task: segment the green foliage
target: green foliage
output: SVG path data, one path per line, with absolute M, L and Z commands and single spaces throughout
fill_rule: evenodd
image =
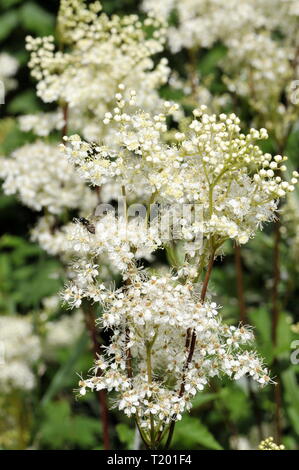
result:
M 1 286 L 0 297 L 0 308 L 2 312 L 7 311 L 11 313 L 15 313 L 24 308 L 30 309 L 38 306 L 42 298 L 52 295 L 61 289 L 61 282 L 59 278 L 60 264 L 56 261 L 45 255 L 44 251 L 36 245 L 28 242 L 22 238 L 9 235 L 4 235 L 0 240 L 0 248 L 1 252 L 0 263 L 0 282 Z
M 234 384 L 229 384 L 228 386 L 221 389 L 219 395 L 221 402 L 220 406 L 227 414 L 228 419 L 232 422 L 241 422 L 249 417 L 251 413 L 251 409 L 250 402 L 248 398 L 248 394 L 240 387 Z
M 266 308 L 262 308 L 250 312 L 250 322 L 255 328 L 255 333 L 258 343 L 258 349 L 262 357 L 264 357 L 266 362 L 271 364 L 273 359 L 274 353 L 272 346 L 271 335 L 271 318 L 270 313 Z
M 294 430 L 299 438 L 299 397 L 298 388 L 299 386 L 294 369 L 289 369 L 282 374 L 282 382 L 285 388 L 285 397 L 287 404 L 287 413 L 294 429 Z
M 16 28 L 19 22 L 19 18 L 17 12 L 15 11 L 8 11 L 8 12 L 0 16 L 0 41 L 1 41 L 7 38 L 12 31 Z
M 74 447 L 79 447 L 87 449 L 95 448 L 100 440 L 101 426 L 100 420 L 90 417 L 72 413 L 69 402 L 64 400 L 47 403 L 43 412 L 43 419 L 39 431 L 39 440 L 46 449 L 74 449 Z
M 14 98 L 10 102 L 8 106 L 8 111 L 13 114 L 28 114 L 33 113 L 39 110 L 39 103 L 36 97 L 34 90 L 28 90 L 19 94 Z
M 22 2 L 24 0 L 2 0 L 1 3 L 2 8 L 9 8 L 13 6 Z
M 198 450 L 203 448 L 213 450 L 221 450 L 222 448 L 207 427 L 202 423 L 198 417 L 184 416 L 183 420 L 177 423 L 175 430 L 172 447 L 178 449 L 196 449 Z
M 223 45 L 219 44 L 220 45 L 217 45 L 206 53 L 201 59 L 198 63 L 198 69 L 203 77 L 204 76 L 214 73 L 220 61 L 224 59 L 227 51 L 225 47 Z
M 86 348 L 88 341 L 88 337 L 85 331 L 83 334 L 74 345 L 66 361 L 62 363 L 60 367 L 55 374 L 44 395 L 42 398 L 40 403 L 42 407 L 45 407 L 56 394 L 65 387 L 70 386 L 70 378 L 72 378 L 78 364 L 78 360 L 82 357 Z
M 202 406 L 216 399 L 217 399 L 218 395 L 217 393 L 200 393 L 196 395 L 192 402 L 192 408 L 193 410 Z
M 135 433 L 134 429 L 132 429 L 128 424 L 122 423 L 120 423 L 116 425 L 116 430 L 118 437 L 120 441 L 124 446 L 124 448 L 129 450 L 132 449 L 134 441 Z
M 55 22 L 55 17 L 46 10 L 36 3 L 28 1 L 22 6 L 19 11 L 20 18 L 23 28 L 37 35 L 48 35 L 53 33 Z
M 17 148 L 30 141 L 30 136 L 25 134 L 21 132 L 17 123 L 15 119 L 11 118 L 7 118 L 0 121 L 0 152 L 6 155 L 10 154 L 13 150 Z M 2 199 L 0 195 L 1 200 L 0 205 L 5 204 L 5 200 L 9 201 L 10 198 L 4 197 Z

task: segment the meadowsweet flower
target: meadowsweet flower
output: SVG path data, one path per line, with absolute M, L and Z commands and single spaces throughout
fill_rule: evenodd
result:
M 116 107 L 103 119 L 108 127 L 112 122 L 116 132 L 113 145 L 86 142 L 77 135 L 66 137 L 62 149 L 83 180 L 94 185 L 118 186 L 126 202 L 133 197 L 135 180 L 143 188 L 142 194 L 148 208 L 152 203 L 157 201 L 160 211 L 152 220 L 147 211 L 145 220 L 129 216 L 127 208 L 124 214 L 111 212 L 92 221 L 92 232 L 83 224 L 73 224 L 68 232 L 73 251 L 77 252 L 80 263 L 72 267 L 75 275 L 62 296 L 67 304 L 78 307 L 84 301 L 99 302 L 104 306 L 99 325 L 112 331 L 111 340 L 101 360 L 101 374 L 96 363 L 93 376 L 80 380 L 80 392 L 83 396 L 88 389 L 117 391 L 116 406 L 130 417 L 134 416 L 146 442 L 150 442 L 152 433 L 163 432 L 173 421 L 181 419 L 183 412 L 190 409 L 192 397 L 207 386 L 211 378 L 226 375 L 235 380 L 248 376 L 263 386 L 271 381 L 269 373 L 255 352 L 247 348 L 253 339 L 252 331 L 244 326 L 236 327 L 222 324 L 216 305 L 207 293 L 211 265 L 225 239 L 233 239 L 242 244 L 247 242 L 263 224 L 275 217 L 278 200 L 294 190 L 296 173 L 289 184 L 280 176 L 285 170 L 286 157 L 262 152 L 257 142 L 267 138 L 267 130 L 251 128 L 247 135 L 242 133 L 238 117 L 234 114 L 208 114 L 205 106 L 193 110 L 194 118 L 184 130 L 176 131 L 170 142 L 166 118 L 180 109 L 176 103 L 164 102 L 164 111 L 154 115 L 136 106 L 135 92 L 129 92 L 130 98 L 126 98 L 125 89 L 122 85 L 116 95 Z M 172 275 L 149 276 L 137 267 L 137 261 L 161 247 L 166 249 L 177 273 Z M 102 284 L 94 266 L 100 264 L 99 258 L 105 256 L 122 274 L 124 286 L 114 291 Z M 180 247 L 186 249 L 181 263 L 176 259 L 175 241 L 179 232 Z M 171 238 L 164 240 L 160 228 L 166 226 L 170 218 Z M 199 283 L 202 270 L 208 266 L 206 281 Z M 185 204 L 193 209 L 191 218 L 183 211 Z M 193 245 L 199 234 L 202 234 L 202 243 Z
M 5 53 L 1 53 L 0 56 L 0 81 L 4 86 L 4 90 L 3 90 L 5 93 L 15 88 L 17 84 L 16 80 L 13 78 L 17 71 L 19 65 L 17 61 L 14 57 L 9 54 Z
M 5 158 L 0 160 L 0 177 L 4 179 L 3 188 L 5 194 L 13 194 L 17 193 L 24 204 L 38 211 L 45 207 L 51 214 L 59 214 L 66 208 L 78 208 L 85 197 L 90 191 L 84 184 L 72 167 L 67 161 L 63 159 L 57 146 L 45 143 L 41 141 L 23 146 L 13 152 L 10 158 Z
M 153 11 L 155 15 L 165 20 L 169 19 L 170 15 L 173 11 L 176 13 L 177 21 L 177 26 L 169 26 L 168 31 L 168 39 L 171 50 L 175 53 L 179 51 L 183 48 L 191 49 L 202 48 L 211 48 L 218 40 L 228 44 L 232 38 L 239 37 L 255 25 L 261 27 L 266 24 L 270 23 L 269 15 L 266 14 L 266 10 L 271 2 L 267 0 L 255 0 L 248 2 L 245 0 L 206 0 L 202 1 L 196 0 L 169 0 L 164 3 L 153 0 L 144 0 L 142 6 L 145 11 Z
M 81 140 L 78 134 L 68 138 L 63 148 L 70 162 L 75 166 L 82 178 L 95 185 L 108 184 L 112 181 L 119 183 L 119 187 L 125 186 L 129 195 L 135 180 L 142 181 L 146 193 L 154 195 L 154 199 L 161 204 L 172 203 L 196 204 L 202 208 L 202 218 L 193 226 L 184 228 L 190 239 L 200 230 L 205 237 L 216 237 L 219 243 L 228 238 L 234 239 L 245 244 L 262 224 L 274 218 L 278 200 L 294 189 L 294 185 L 283 180 L 279 175 L 286 170 L 284 163 L 287 158 L 279 155 L 274 157 L 261 151 L 258 145 L 259 141 L 267 138 L 267 130 L 251 129 L 247 136 L 241 132 L 240 121 L 235 114 L 208 115 L 204 107 L 194 110 L 194 118 L 185 133 L 177 133 L 174 144 L 167 143 L 167 131 L 166 116 L 179 106 L 165 102 L 165 112 L 154 115 L 149 114 L 130 106 L 122 97 L 124 104 L 122 110 L 116 109 L 109 119 L 110 123 L 117 117 L 118 131 L 113 148 L 89 143 Z
M 33 365 L 37 362 L 41 355 L 41 347 L 39 338 L 34 332 L 30 319 L 17 315 L 11 316 L 0 316 L 0 333 L 1 351 L 3 355 L 0 366 L 0 380 L 1 388 L 4 393 L 8 393 L 14 390 L 29 391 L 33 389 L 36 382 L 33 370 Z
M 75 344 L 83 333 L 85 328 L 83 312 L 78 310 L 71 315 L 65 315 L 56 320 L 47 321 L 45 328 L 45 337 L 43 343 L 43 357 L 50 358 L 54 356 L 56 351 L 60 348 L 65 348 L 70 347 Z
M 87 389 L 99 390 L 104 388 L 118 392 L 117 407 L 129 416 L 137 415 L 139 424 L 145 431 L 149 432 L 152 416 L 157 430 L 162 429 L 174 419 L 179 420 L 185 410 L 190 409 L 192 397 L 207 386 L 211 377 L 226 374 L 236 380 L 247 374 L 263 386 L 270 381 L 269 374 L 255 353 L 244 350 L 244 346 L 253 340 L 252 332 L 244 327 L 237 328 L 224 325 L 219 317 L 218 308 L 214 302 L 201 302 L 195 286 L 191 282 L 184 285 L 177 282 L 177 278 L 169 275 L 164 277 L 148 276 L 140 271 L 130 276 L 130 284 L 107 295 L 104 302 L 104 312 L 99 322 L 103 327 L 113 330 L 112 342 L 105 349 L 105 354 L 101 359 L 101 375 L 97 376 L 98 365 L 95 366 L 95 375 L 80 382 L 80 393 L 84 395 Z M 186 345 L 186 331 L 190 328 L 197 333 L 194 355 L 184 373 L 184 366 L 187 354 Z M 183 394 L 179 395 L 179 389 L 182 379 L 185 385 Z M 128 375 L 128 353 L 130 358 L 131 374 Z
M 259 450 L 283 450 L 286 448 L 282 445 L 277 445 L 274 441 L 273 437 L 270 437 L 262 441 L 261 442 L 259 446 Z
M 67 230 L 67 236 L 73 251 L 79 255 L 90 256 L 94 258 L 104 255 L 108 257 L 109 261 L 120 271 L 125 271 L 132 262 L 134 258 L 146 258 L 162 244 L 159 235 L 158 227 L 154 225 L 149 227 L 144 219 L 133 218 L 127 222 L 123 217 L 116 217 L 110 213 L 95 222 L 95 233 L 91 234 L 82 224 L 71 224 Z
M 112 111 L 112 102 L 120 82 L 124 82 L 129 88 L 133 85 L 139 89 L 139 104 L 149 109 L 159 108 L 161 101 L 155 90 L 167 80 L 169 72 L 166 59 L 162 59 L 155 67 L 152 56 L 162 51 L 165 35 L 163 24 L 154 18 L 150 17 L 146 19 L 146 26 L 155 28 L 152 36 L 148 36 L 142 23 L 137 15 L 119 17 L 115 15 L 110 18 L 102 12 L 100 3 L 96 2 L 88 6 L 83 2 L 75 0 L 62 0 L 58 20 L 59 40 L 68 45 L 67 52 L 55 51 L 54 37 L 35 38 L 27 37 L 27 48 L 31 53 L 30 65 L 34 78 L 38 81 L 37 94 L 45 102 L 65 102 L 69 108 L 68 119 L 70 127 L 80 130 L 87 139 L 103 138 L 113 143 L 113 130 L 110 126 L 108 135 L 104 125 L 100 125 L 106 114 Z
M 62 130 L 65 124 L 65 122 L 62 111 L 58 110 L 59 111 L 48 113 L 41 113 L 26 115 L 21 116 L 19 119 L 20 129 L 25 132 L 33 131 L 36 136 L 43 137 L 47 136 L 54 130 Z

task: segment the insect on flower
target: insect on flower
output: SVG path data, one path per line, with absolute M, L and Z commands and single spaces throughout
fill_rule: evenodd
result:
M 73 221 L 81 224 L 85 226 L 89 233 L 95 234 L 95 225 L 93 224 L 87 219 L 83 217 L 78 217 L 80 218 L 74 218 Z

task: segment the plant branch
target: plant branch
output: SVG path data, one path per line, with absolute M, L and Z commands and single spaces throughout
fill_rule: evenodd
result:
M 68 105 L 69 104 L 65 103 L 62 108 L 64 123 L 64 125 L 62 129 L 62 137 L 66 136 L 68 132 L 68 116 L 69 112 Z
M 191 335 L 190 329 L 187 329 L 186 346 L 190 346 L 189 352 L 185 363 L 183 368 L 182 381 L 179 392 L 179 397 L 182 397 L 185 391 L 185 386 L 186 372 L 192 360 L 194 354 L 196 342 L 196 332 L 194 329 Z M 216 249 L 213 247 L 204 280 L 201 293 L 201 302 L 205 301 L 207 290 L 213 266 Z M 165 445 L 165 449 L 169 448 L 173 436 L 175 425 L 175 416 L 170 425 L 168 437 Z
M 86 303 L 83 307 L 85 322 L 92 344 L 93 354 L 96 361 L 101 353 L 100 349 L 100 345 L 97 334 L 95 322 L 95 316 L 91 304 Z M 109 424 L 109 413 L 107 403 L 107 399 L 105 390 L 101 390 L 96 393 L 97 395 L 100 411 L 103 428 L 103 443 L 105 451 L 110 449 Z M 101 372 L 99 369 L 99 375 Z
M 244 281 L 242 261 L 241 250 L 240 246 L 236 244 L 235 247 L 235 263 L 236 275 L 237 291 L 237 295 L 239 307 L 240 320 L 243 324 L 246 323 L 247 317 L 246 307 L 245 303 L 244 286 Z

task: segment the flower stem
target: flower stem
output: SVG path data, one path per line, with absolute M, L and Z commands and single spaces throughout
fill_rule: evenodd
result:
M 152 363 L 151 359 L 152 353 L 152 348 L 156 339 L 157 335 L 157 331 L 154 337 L 154 338 L 146 343 L 146 359 L 147 369 L 148 383 L 150 387 L 152 384 Z M 153 415 L 150 412 L 150 433 L 151 449 L 155 449 L 155 437 L 156 435 Z
M 83 307 L 85 322 L 92 343 L 94 358 L 97 360 L 101 352 L 96 330 L 95 319 L 94 313 L 91 305 L 86 303 Z M 107 399 L 105 390 L 101 390 L 97 392 L 97 396 L 100 409 L 101 418 L 103 429 L 103 445 L 105 450 L 110 450 L 109 424 L 109 413 L 107 403 Z
M 244 278 L 243 272 L 242 255 L 241 249 L 239 245 L 235 245 L 235 261 L 236 275 L 237 291 L 237 295 L 239 306 L 239 314 L 240 320 L 243 324 L 247 322 L 247 311 L 245 299 Z M 264 440 L 262 425 L 262 416 L 260 407 L 255 393 L 252 387 L 251 382 L 251 378 L 247 376 L 247 381 L 249 393 L 249 396 L 251 400 L 256 423 L 260 441 Z
M 64 125 L 62 129 L 62 137 L 66 136 L 68 132 L 68 105 L 69 104 L 65 103 L 62 108 L 64 123 Z
M 194 329 L 191 335 L 190 330 L 187 330 L 186 345 L 188 348 L 190 344 L 189 352 L 185 363 L 183 369 L 183 374 L 182 381 L 179 392 L 179 397 L 182 397 L 185 391 L 185 384 L 186 372 L 192 360 L 195 348 L 196 342 L 196 333 Z M 204 280 L 201 293 L 201 302 L 205 301 L 208 285 L 210 279 L 213 266 L 216 249 L 214 247 L 211 251 L 211 254 Z M 173 436 L 175 425 L 175 416 L 170 425 L 168 437 L 165 445 L 165 449 L 169 448 Z
M 235 263 L 236 275 L 237 291 L 237 295 L 239 306 L 240 321 L 244 324 L 245 322 L 246 324 L 246 309 L 244 291 L 244 283 L 243 270 L 242 263 L 241 250 L 240 246 L 236 244 L 235 247 Z

